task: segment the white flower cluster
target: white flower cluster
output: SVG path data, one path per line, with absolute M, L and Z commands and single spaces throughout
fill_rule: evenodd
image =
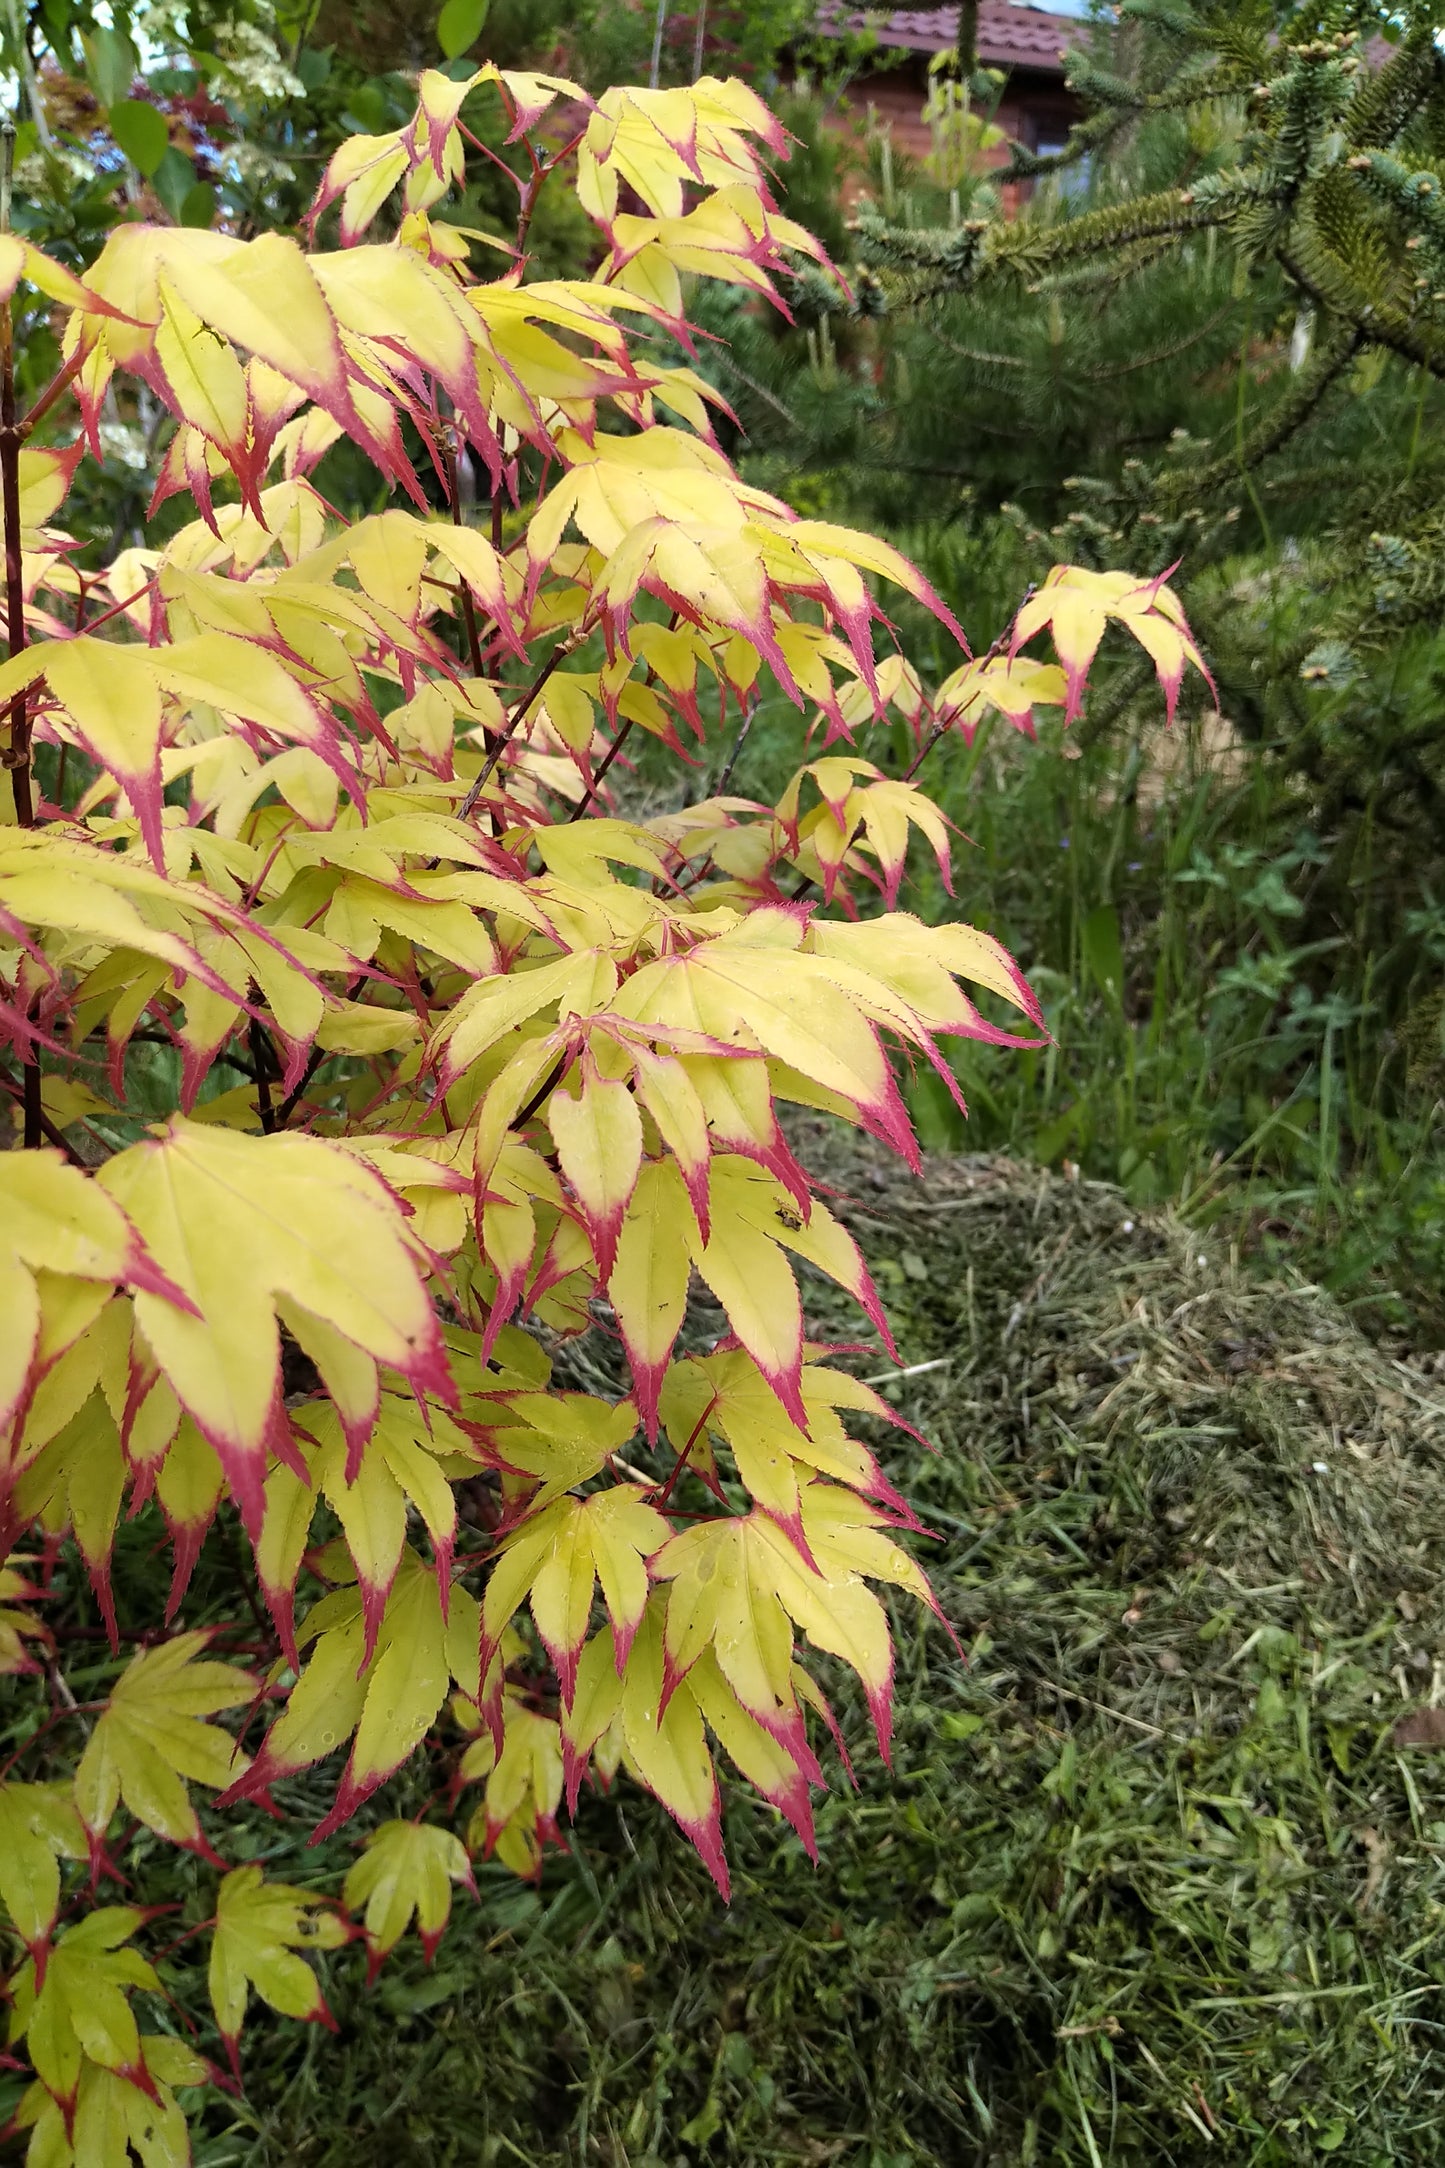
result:
M 38 151 L 17 162 L 14 174 L 15 187 L 20 194 L 33 200 L 55 196 L 58 166 L 78 188 L 95 180 L 97 169 L 93 162 L 74 147 L 56 143 L 47 151 Z
M 215 51 L 221 65 L 208 81 L 211 94 L 221 100 L 275 100 L 303 97 L 305 88 L 298 77 L 286 66 L 273 39 L 252 23 L 236 22 L 229 25 L 215 40 Z
M 284 63 L 274 34 L 274 12 L 269 5 L 258 9 L 259 21 L 235 21 L 217 26 L 212 48 L 219 65 L 207 78 L 207 89 L 217 101 L 243 104 L 251 101 L 299 98 L 304 94 L 302 83 Z M 136 19 L 137 40 L 143 52 L 183 54 L 191 45 L 186 0 L 148 0 Z
M 295 169 L 285 160 L 270 153 L 258 145 L 243 138 L 227 146 L 225 160 L 226 170 L 243 184 L 259 188 L 272 181 L 292 181 L 295 177 Z

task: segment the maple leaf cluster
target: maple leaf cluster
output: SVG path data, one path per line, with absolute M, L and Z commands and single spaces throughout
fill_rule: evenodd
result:
M 0 1662 L 14 1675 L 52 1663 L 40 1601 L 62 1543 L 74 1542 L 115 1640 L 108 1565 L 118 1519 L 154 1501 L 173 1543 L 171 1602 L 96 1713 L 67 1779 L 0 1782 L 0 1894 L 29 1957 L 10 1985 L 36 2160 L 185 2159 L 175 2092 L 207 2068 L 174 2038 L 140 2035 L 129 1998 L 160 1978 L 131 1944 L 143 1914 L 112 1904 L 57 1926 L 67 1886 L 137 1824 L 220 1865 L 192 1790 L 223 1810 L 341 1755 L 331 1831 L 444 1725 L 456 1731 L 455 1784 L 483 1787 L 465 1839 L 423 1820 L 373 1829 L 341 1893 L 361 1924 L 248 1866 L 224 1874 L 210 1925 L 213 2009 L 233 2050 L 251 1989 L 295 2018 L 326 2016 L 308 1951 L 362 1932 L 377 1963 L 413 1919 L 430 1948 L 478 1852 L 532 1875 L 584 1780 L 627 1771 L 676 1817 L 726 1894 L 717 1754 L 814 1845 L 810 1804 L 832 1718 L 818 1656 L 856 1673 L 886 1754 L 893 1650 L 880 1585 L 938 1606 L 901 1536 L 919 1524 L 854 1429 L 889 1406 L 805 1337 L 796 1261 L 837 1282 L 892 1348 L 865 1262 L 791 1149 L 780 1107 L 821 1109 L 919 1162 L 897 1067 L 928 1062 L 955 1091 L 944 1039 L 1021 1043 L 976 1006 L 979 991 L 1040 1027 L 1034 995 L 995 938 L 896 908 L 915 831 L 948 871 L 949 827 L 920 786 L 862 757 L 856 734 L 896 715 L 922 750 L 990 706 L 1027 728 L 1036 703 L 1073 707 L 1107 619 L 1127 625 L 1173 687 L 1195 652 L 1168 588 L 1061 570 L 986 658 L 965 661 L 932 698 L 891 641 L 880 593 L 892 585 L 963 636 L 926 581 L 888 545 L 795 512 L 739 477 L 712 434 L 718 394 L 687 361 L 686 281 L 719 278 L 784 307 L 791 260 L 821 252 L 773 203 L 762 159 L 787 147 L 757 96 L 736 81 L 588 97 L 573 83 L 485 68 L 462 82 L 427 73 L 406 129 L 345 144 L 320 185 L 310 241 L 121 225 L 83 277 L 0 235 L 0 291 L 36 290 L 61 326 L 63 369 L 28 421 L 0 433 L 0 476 L 14 511 L 9 659 L 0 670 L 14 816 L 0 828 L 0 1028 L 24 1135 L 0 1164 L 0 1521 L 17 1555 L 0 1587 Z M 195 515 L 161 547 L 128 547 L 91 574 L 57 519 L 116 377 L 138 379 L 175 417 L 155 497 L 188 496 Z M 611 769 L 634 731 L 705 767 L 749 722 L 765 683 L 798 704 L 823 742 L 771 807 L 713 790 L 650 820 L 617 816 Z M 468 96 L 500 96 L 522 158 L 517 258 L 486 282 L 437 208 L 464 169 Z M 215 1517 L 235 1517 L 273 1637 L 249 1669 L 174 1622 Z M 566 162 L 601 240 L 593 279 L 527 280 L 524 238 L 537 190 Z M 554 1384 L 549 1349 L 592 1329 L 619 1340 L 631 1388 L 615 1402 Z M 348 523 L 314 478 L 346 439 L 403 501 Z M 139 1046 L 161 1042 L 175 1085 L 170 1118 L 116 1146 Z M 726 1319 L 708 1349 L 678 1342 L 697 1282 Z M 490 522 L 464 520 L 456 475 L 469 459 L 488 477 Z M 59 757 L 83 786 L 69 808 L 37 793 Z M 1065 668 L 1019 652 L 1050 624 Z M 266 1717 L 245 1751 L 221 1714 Z M 80 418 L 72 442 L 49 439 L 70 395 Z M 317 241 L 339 202 L 339 247 Z

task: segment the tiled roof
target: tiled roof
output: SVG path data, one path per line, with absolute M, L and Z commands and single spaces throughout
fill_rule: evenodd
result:
M 978 13 L 977 48 L 979 62 L 984 66 L 1025 67 L 1062 77 L 1060 49 L 1078 41 L 1083 25 L 1075 19 L 1011 0 L 981 0 Z M 935 54 L 956 45 L 959 15 L 958 7 L 851 10 L 833 0 L 825 0 L 817 24 L 823 34 L 839 35 L 871 31 L 881 46 Z

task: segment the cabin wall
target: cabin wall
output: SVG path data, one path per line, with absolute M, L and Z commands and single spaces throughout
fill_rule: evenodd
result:
M 850 83 L 845 101 L 830 125 L 862 144 L 872 126 L 889 128 L 896 154 L 922 162 L 930 155 L 933 140 L 923 113 L 928 95 L 927 55 L 909 55 L 900 63 L 882 69 L 863 71 Z M 1033 150 L 1057 147 L 1084 109 L 1068 92 L 1059 77 L 1028 70 L 1010 72 L 994 118 L 1009 139 Z M 1030 184 L 1009 183 L 1003 188 L 1003 209 L 1012 216 L 1030 193 Z M 861 171 L 845 177 L 844 199 L 851 204 L 867 187 Z M 1000 145 L 984 156 L 990 169 L 1008 163 L 1009 145 Z

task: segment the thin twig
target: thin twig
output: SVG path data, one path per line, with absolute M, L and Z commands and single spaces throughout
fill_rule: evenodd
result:
M 237 1539 L 234 1521 L 223 1514 L 217 1521 L 235 1580 L 264 1644 L 275 1647 L 278 1639 L 274 1624 L 261 1609 Z
M 269 1037 L 259 1019 L 253 1018 L 250 1023 L 248 1036 L 254 1067 L 258 1098 L 258 1108 L 263 1134 L 273 1134 L 277 1126 L 271 1095 L 271 1081 L 268 1071 L 268 1057 L 272 1052 Z
M 724 764 L 709 795 L 714 798 L 719 798 L 725 793 L 748 738 L 757 709 L 756 702 L 754 707 L 745 711 L 740 726 Z
M 689 1461 L 692 1453 L 718 1403 L 718 1396 L 715 1392 L 694 1426 L 672 1470 L 662 1485 L 654 1486 L 653 1503 L 659 1508 L 664 1508 L 670 1499 L 678 1481 Z
M 753 708 L 744 712 L 742 721 L 731 748 L 717 779 L 708 792 L 708 799 L 720 799 L 731 780 L 736 765 L 749 735 L 757 708 L 756 703 Z M 676 886 L 679 893 L 698 887 L 714 861 L 710 850 L 693 870 L 679 877 Z
M 55 1710 L 28 1738 L 23 1741 L 0 1767 L 0 1782 L 4 1781 L 13 1767 L 25 1753 L 70 1716 L 91 1713 L 107 1706 L 104 1702 L 79 1703 L 72 1700 L 70 1704 Z
M 570 1054 L 564 1053 L 556 1062 L 546 1077 L 530 1098 L 508 1125 L 512 1129 L 520 1130 L 537 1112 L 544 1101 L 560 1081 L 570 1058 Z
M 471 591 L 464 577 L 459 576 L 459 592 L 464 631 L 473 675 L 480 678 L 484 672 L 479 630 Z M 459 527 L 463 524 L 458 481 L 458 467 L 456 447 L 443 436 L 441 449 L 447 480 L 453 524 Z
M 281 1103 L 275 1114 L 275 1128 L 284 1128 L 300 1102 L 316 1073 L 326 1060 L 331 1058 L 331 1050 L 314 1045 L 298 1083 Z
M 981 671 L 993 660 L 999 656 L 1011 635 L 1018 616 L 1035 592 L 1035 584 L 1031 581 L 1019 606 L 1019 610 L 982 655 L 976 659 L 976 667 Z M 933 749 L 952 726 L 953 718 L 937 724 L 912 763 L 900 780 L 906 783 L 912 781 Z
M 37 398 L 22 421 L 18 425 L 22 437 L 28 437 L 50 408 L 79 373 L 86 359 L 86 351 L 82 348 L 63 365 L 45 389 Z
M 324 1062 L 332 1057 L 332 1050 L 316 1045 L 312 1049 L 298 1083 L 276 1109 L 275 1124 L 277 1129 L 285 1128 L 303 1097 L 311 1081 Z M 353 1001 L 365 983 L 366 973 L 356 978 L 346 990 L 346 1000 Z
M 7 636 L 10 659 L 20 655 L 26 646 L 19 461 L 24 432 L 17 424 L 12 303 L 8 297 L 0 311 L 0 504 L 3 508 Z M 16 822 L 24 828 L 35 826 L 28 688 L 20 689 L 9 704 L 9 742 L 4 758 L 10 773 Z M 42 1104 L 38 1049 L 32 1045 L 23 1065 L 23 1146 L 35 1150 L 49 1132 Z M 0 231 L 10 231 L 11 193 L 16 131 L 8 119 L 0 131 Z M 45 139 L 44 115 L 39 120 L 41 136 Z
M 22 438 L 16 411 L 12 304 L 8 298 L 0 310 L 0 504 L 3 508 L 7 639 L 10 659 L 17 657 L 27 645 L 23 573 L 19 462 Z M 9 704 L 10 741 L 5 760 L 11 776 L 16 818 L 21 827 L 35 825 L 28 709 L 28 688 L 21 689 Z M 15 142 L 15 126 L 7 120 L 0 130 L 0 232 L 10 232 L 10 194 Z
M 505 728 L 493 746 L 486 761 L 458 807 L 457 818 L 463 822 L 472 815 L 485 787 L 521 721 L 541 692 L 566 651 L 562 643 L 557 643 L 548 660 L 509 715 Z
M 45 1112 L 39 1101 L 40 1073 L 38 1067 L 26 1064 L 22 1082 L 18 1084 L 5 1073 L 0 1070 L 0 1086 L 21 1102 L 25 1109 L 27 1124 L 32 1110 L 30 1104 L 33 1078 L 38 1130 L 44 1138 L 62 1151 L 71 1164 L 84 1169 L 86 1163 L 70 1144 L 59 1127 Z M 32 1143 L 27 1135 L 27 1149 L 39 1144 L 39 1136 Z
M 912 763 L 900 780 L 906 783 L 912 781 L 933 749 L 947 733 L 951 726 L 950 722 L 941 722 L 936 724 Z
M 608 749 L 583 797 L 568 816 L 568 825 L 584 815 L 597 795 L 610 767 L 624 744 L 633 726 L 633 718 L 625 719 Z

